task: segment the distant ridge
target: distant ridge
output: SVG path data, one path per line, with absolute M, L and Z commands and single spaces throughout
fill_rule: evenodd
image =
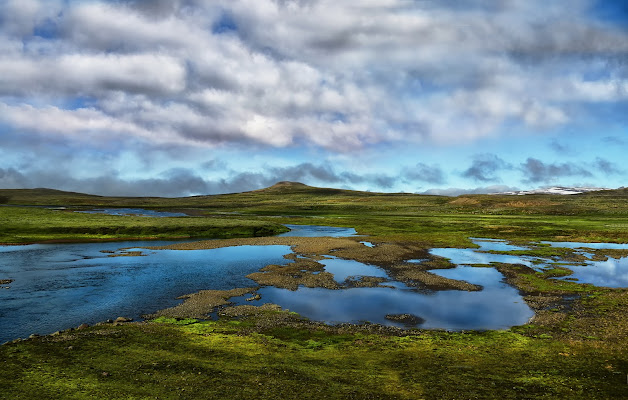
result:
M 310 188 L 311 186 L 306 185 L 300 182 L 286 181 L 280 181 L 266 189 L 292 188 Z

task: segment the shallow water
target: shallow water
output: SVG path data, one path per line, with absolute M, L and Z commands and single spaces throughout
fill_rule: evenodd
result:
M 475 244 L 481 247 L 477 250 L 484 251 L 508 251 L 521 250 L 525 250 L 528 248 L 510 244 L 506 241 L 498 239 L 476 238 L 470 238 L 474 244 Z
M 143 314 L 179 304 L 178 296 L 206 289 L 227 289 L 258 286 L 245 276 L 269 264 L 285 265 L 290 262 L 282 257 L 291 252 L 289 246 L 243 246 L 204 250 L 179 251 L 175 250 L 141 250 L 141 246 L 158 246 L 176 242 L 150 241 L 68 244 L 45 244 L 22 246 L 0 246 L 0 279 L 15 279 L 8 289 L 0 289 L 0 342 L 36 333 L 45 334 L 86 323 L 93 323 L 121 316 L 136 318 Z M 519 250 L 524 248 L 501 241 L 475 238 L 480 249 L 432 249 L 430 253 L 450 258 L 457 268 L 430 271 L 441 276 L 481 285 L 484 290 L 477 292 L 454 291 L 423 292 L 391 279 L 385 270 L 375 266 L 333 257 L 320 261 L 342 286 L 349 277 L 373 276 L 388 279 L 384 287 L 332 290 L 300 287 L 296 292 L 267 286 L 258 290 L 262 300 L 251 303 L 240 298 L 234 300 L 243 304 L 275 303 L 312 319 L 331 323 L 367 321 L 389 325 L 404 325 L 385 318 L 387 314 L 413 314 L 426 320 L 419 327 L 454 330 L 473 329 L 501 329 L 525 323 L 533 314 L 516 290 L 503 282 L 503 276 L 493 268 L 475 268 L 464 265 L 497 262 L 520 263 L 539 268 L 557 260 L 541 259 L 541 266 L 531 263 L 536 258 L 489 254 L 487 250 Z M 628 287 L 628 259 L 612 260 L 604 262 L 588 262 L 586 266 L 569 266 L 574 272 L 573 278 L 603 286 Z M 349 236 L 357 234 L 352 228 L 288 225 L 293 230 L 284 236 Z M 145 256 L 110 257 L 110 253 L 125 254 L 118 249 L 128 247 L 127 251 L 140 250 Z
M 333 274 L 336 282 L 341 283 L 345 282 L 350 277 L 357 278 L 366 276 L 387 278 L 388 274 L 382 269 L 378 267 L 361 263 L 357 261 L 341 259 L 333 257 L 329 259 L 318 261 L 325 266 L 325 271 Z
M 333 274 L 336 281 L 342 284 L 350 277 L 370 276 L 388 278 L 388 282 L 381 283 L 387 287 L 363 288 L 352 288 L 337 290 L 301 287 L 294 291 L 270 287 L 258 289 L 261 299 L 251 304 L 274 303 L 311 319 L 328 323 L 360 323 L 366 321 L 385 325 L 402 327 L 407 325 L 386 319 L 387 314 L 411 314 L 422 318 L 426 321 L 418 326 L 428 329 L 469 330 L 505 329 L 525 323 L 534 315 L 517 290 L 503 282 L 503 275 L 494 269 L 486 268 L 458 267 L 448 270 L 430 271 L 445 277 L 462 280 L 483 286 L 483 290 L 478 292 L 455 291 L 423 292 L 391 279 L 384 269 L 351 260 L 333 258 L 320 261 L 325 266 L 325 270 Z M 239 304 L 245 304 L 244 298 L 240 298 L 235 300 Z
M 158 250 L 143 250 L 146 256 L 124 257 L 110 257 L 100 250 L 115 251 L 121 247 L 166 245 L 174 242 L 116 242 L 105 243 L 40 245 L 0 247 L 0 278 L 15 280 L 8 289 L 0 289 L 0 343 L 19 337 L 26 337 L 32 333 L 45 334 L 86 323 L 90 324 L 119 316 L 135 318 L 180 303 L 175 297 L 205 289 L 227 289 L 257 285 L 244 276 L 270 264 L 283 265 L 289 261 L 282 256 L 291 252 L 289 246 L 245 246 L 193 251 Z
M 628 257 L 600 262 L 592 261 L 585 261 L 585 265 L 566 263 L 562 260 L 557 258 L 552 259 L 548 258 L 485 253 L 490 250 L 499 251 L 524 250 L 528 248 L 519 246 L 513 246 L 504 241 L 492 239 L 482 239 L 474 238 L 473 242 L 480 245 L 479 249 L 440 248 L 430 250 L 431 254 L 447 258 L 453 263 L 458 265 L 487 264 L 494 262 L 517 264 L 522 264 L 538 270 L 548 267 L 553 263 L 560 262 L 562 266 L 568 268 L 574 272 L 573 274 L 559 279 L 575 279 L 580 283 L 587 283 L 599 286 L 618 288 L 628 288 Z M 604 243 L 557 242 L 540 242 L 558 248 L 582 249 L 577 253 L 589 258 L 593 256 L 584 249 L 628 249 L 628 244 Z
M 107 208 L 105 209 L 98 209 L 82 211 L 75 211 L 80 213 L 97 214 L 104 214 L 122 216 L 131 216 L 154 217 L 184 217 L 188 216 L 187 214 L 178 212 L 171 212 L 159 211 L 136 208 Z
M 477 292 L 453 291 L 443 291 L 425 294 L 397 282 L 397 288 L 380 287 L 370 288 L 352 288 L 340 290 L 301 287 L 296 291 L 267 287 L 257 290 L 262 299 L 252 304 L 274 303 L 314 320 L 330 323 L 358 323 L 366 321 L 391 326 L 404 326 L 404 324 L 391 321 L 385 318 L 387 314 L 413 314 L 426 320 L 419 327 L 429 329 L 466 330 L 506 329 L 512 326 L 526 323 L 534 314 L 515 289 L 501 282 L 503 276 L 495 270 L 486 269 L 493 272 L 492 276 L 482 276 L 475 280 L 486 285 L 484 290 Z M 480 271 L 485 269 L 471 268 Z
M 461 265 L 482 264 L 489 264 L 493 262 L 502 263 L 523 264 L 527 266 L 532 266 L 531 258 L 527 257 L 498 254 L 484 253 L 477 249 L 468 249 L 446 248 L 438 248 L 436 249 L 431 249 L 429 252 L 434 255 L 447 258 L 453 263 Z
M 584 249 L 588 248 L 589 249 L 628 249 L 628 244 L 608 243 L 595 243 L 573 242 L 556 242 L 542 241 L 543 244 L 548 244 L 552 247 L 566 248 L 575 249 L 583 248 Z
M 358 232 L 353 228 L 337 227 L 310 225 L 298 225 L 286 224 L 285 226 L 292 230 L 292 231 L 277 235 L 281 237 L 347 237 L 356 236 Z
M 628 287 L 628 258 L 614 259 L 610 258 L 606 261 L 596 262 L 588 262 L 586 266 L 581 266 L 577 265 L 571 266 L 566 266 L 575 273 L 564 278 L 576 279 L 581 283 L 590 283 L 599 286 L 603 286 L 617 288 L 624 288 Z

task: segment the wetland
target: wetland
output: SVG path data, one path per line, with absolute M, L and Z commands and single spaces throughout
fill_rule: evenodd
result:
M 628 209 L 624 190 L 565 197 L 540 195 L 516 200 L 506 196 L 462 196 L 458 198 L 353 192 L 285 184 L 258 192 L 176 199 L 138 198 L 109 198 L 52 191 L 1 191 L 6 204 L 0 208 L 0 242 L 13 245 L 0 247 L 0 294 L 4 308 L 0 312 L 0 332 L 7 341 L 37 333 L 46 335 L 1 345 L 0 381 L 8 398 L 28 398 L 36 387 L 41 398 L 219 398 L 228 398 L 235 387 L 256 398 L 528 398 L 603 399 L 624 397 L 628 364 L 628 295 L 626 275 Z M 121 215 L 75 213 L 92 209 Z

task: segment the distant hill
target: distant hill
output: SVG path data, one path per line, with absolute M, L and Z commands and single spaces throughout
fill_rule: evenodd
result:
M 508 194 L 463 195 L 454 197 L 401 193 L 380 193 L 316 187 L 297 182 L 283 181 L 263 189 L 239 193 L 171 198 L 147 197 L 109 197 L 47 189 L 0 189 L 0 205 L 20 205 L 66 207 L 133 207 L 177 210 L 188 209 L 203 209 L 195 212 L 198 216 L 207 213 L 231 214 L 236 213 L 255 213 L 271 215 L 343 215 L 347 213 L 358 213 L 366 216 L 372 213 L 380 213 L 420 215 L 427 213 L 461 213 L 506 215 L 511 214 L 549 214 L 553 215 L 602 214 L 607 215 L 628 214 L 628 188 L 610 190 L 592 191 L 567 196 L 568 188 L 558 188 L 545 193 L 531 192 L 524 196 L 515 196 Z
M 269 187 L 252 191 L 247 193 L 284 194 L 295 194 L 299 193 L 303 194 L 320 195 L 354 195 L 358 193 L 368 195 L 373 193 L 342 189 L 314 187 L 299 182 L 281 181 Z

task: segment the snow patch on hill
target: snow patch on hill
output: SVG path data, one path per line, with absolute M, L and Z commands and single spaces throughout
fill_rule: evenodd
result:
M 557 186 L 555 187 L 542 188 L 531 190 L 513 191 L 498 193 L 493 193 L 491 194 L 508 195 L 519 195 L 542 194 L 565 195 L 571 195 L 580 194 L 588 192 L 607 190 L 612 190 L 607 188 L 587 187 L 565 187 Z

